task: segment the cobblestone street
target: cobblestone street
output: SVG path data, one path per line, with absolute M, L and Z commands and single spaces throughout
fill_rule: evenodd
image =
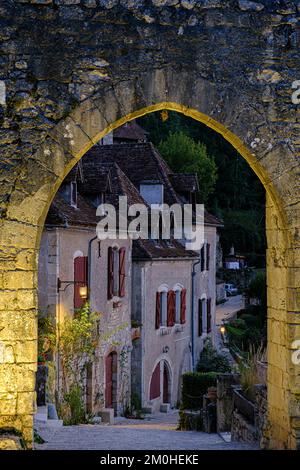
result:
M 121 418 L 117 418 L 115 425 L 88 425 L 72 426 L 56 428 L 37 427 L 40 436 L 46 441 L 44 444 L 35 444 L 36 450 L 241 450 L 256 449 L 256 447 L 251 445 L 237 442 L 233 443 L 227 443 L 217 434 L 208 434 L 200 432 L 186 431 L 176 431 L 178 416 L 178 412 L 172 412 L 169 414 L 158 413 L 143 420 L 128 420 Z

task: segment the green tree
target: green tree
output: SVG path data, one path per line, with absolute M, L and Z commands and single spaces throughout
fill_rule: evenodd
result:
M 160 142 L 158 149 L 171 168 L 174 172 L 191 173 L 196 173 L 198 177 L 200 189 L 200 201 L 204 203 L 207 201 L 208 197 L 214 190 L 217 178 L 217 168 L 213 158 L 207 154 L 206 145 L 196 141 L 181 131 L 180 132 L 170 133 L 166 140 Z

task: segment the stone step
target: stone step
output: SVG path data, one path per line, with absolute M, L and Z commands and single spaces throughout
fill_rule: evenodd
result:
M 46 422 L 48 418 L 48 410 L 47 406 L 39 406 L 41 407 L 37 407 L 37 412 L 36 412 L 34 417 L 36 421 L 39 421 Z
M 37 407 L 37 411 L 35 414 L 34 419 L 37 424 L 44 424 L 48 426 L 46 427 L 59 427 L 63 426 L 63 420 L 59 420 L 55 411 L 55 414 L 53 410 L 53 406 L 52 404 L 50 408 L 47 404 L 46 406 Z M 54 416 L 54 418 L 51 417 Z M 49 413 L 50 410 L 50 415 Z

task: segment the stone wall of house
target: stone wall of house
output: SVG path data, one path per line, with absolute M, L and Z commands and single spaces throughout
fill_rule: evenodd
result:
M 200 264 L 196 266 L 195 286 L 195 297 L 194 301 L 195 315 L 195 362 L 197 363 L 205 341 L 208 335 L 211 339 L 213 344 L 215 345 L 215 330 L 216 326 L 215 322 L 216 292 L 216 255 L 217 235 L 215 227 L 205 226 L 204 235 L 205 243 L 210 244 L 210 258 L 209 269 L 207 272 L 205 264 L 205 270 L 201 272 Z M 199 326 L 198 303 L 199 299 L 208 299 L 211 298 L 211 333 L 207 335 L 207 326 L 206 305 L 204 304 L 203 318 L 202 319 L 203 334 L 199 337 Z
M 223 135 L 245 159 L 260 178 L 267 192 L 269 362 L 268 383 L 268 409 L 272 432 L 270 448 L 296 448 L 300 441 L 299 365 L 291 360 L 293 345 L 300 335 L 300 307 L 299 284 L 300 273 L 299 130 L 299 105 L 296 88 L 300 68 L 299 45 L 299 2 L 295 0 L 268 1 L 220 0 L 2 0 L 0 8 L 0 144 L 1 162 L 0 211 L 1 215 L 0 248 L 0 427 L 12 426 L 21 431 L 29 445 L 32 440 L 32 421 L 36 359 L 37 258 L 44 220 L 53 197 L 64 177 L 86 151 L 114 128 L 128 120 L 148 112 L 165 109 L 176 110 L 197 119 Z

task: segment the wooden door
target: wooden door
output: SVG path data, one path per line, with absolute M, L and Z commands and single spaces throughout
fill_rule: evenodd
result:
M 164 364 L 163 377 L 163 403 L 169 403 L 169 376 L 166 364 Z

